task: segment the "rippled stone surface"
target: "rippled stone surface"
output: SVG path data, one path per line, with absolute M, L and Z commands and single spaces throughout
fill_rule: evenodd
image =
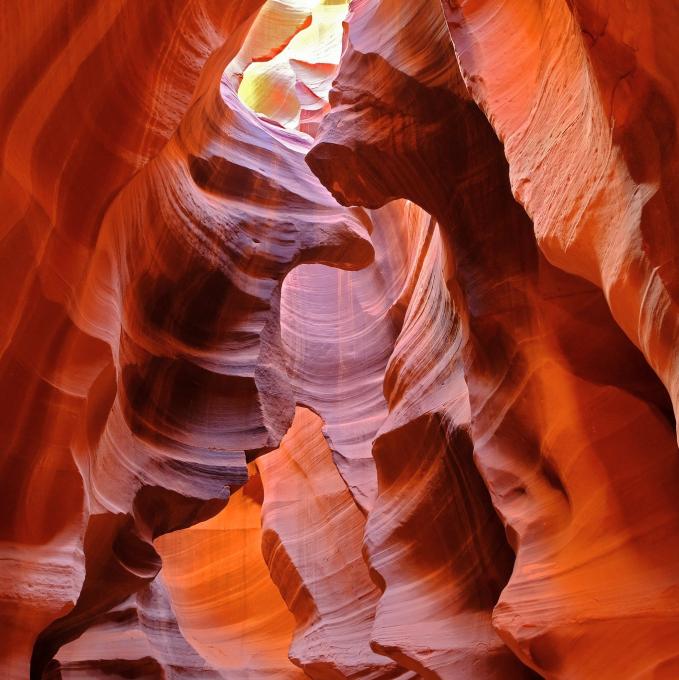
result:
M 675 678 L 679 672 L 676 642 L 679 631 L 679 488 L 675 201 L 679 10 L 674 4 L 580 0 L 176 0 L 9 2 L 0 9 L 0 142 L 1 156 L 0 329 L 0 665 L 4 678 L 406 679 L 511 678 Z

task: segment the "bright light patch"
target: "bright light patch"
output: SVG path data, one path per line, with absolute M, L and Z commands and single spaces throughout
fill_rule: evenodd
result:
M 239 98 L 252 110 L 289 128 L 298 128 L 311 133 L 329 107 L 328 95 L 341 55 L 343 27 L 342 23 L 347 13 L 347 0 L 328 0 L 298 1 L 267 0 L 248 38 L 250 55 L 238 92 Z M 287 27 L 287 35 L 282 34 L 281 27 Z

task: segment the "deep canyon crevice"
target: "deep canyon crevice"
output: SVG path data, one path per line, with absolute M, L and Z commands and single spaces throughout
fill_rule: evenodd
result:
M 676 55 L 679 8 L 671 1 L 620 3 L 590 0 L 110 0 L 9 1 L 0 11 L 0 199 L 3 216 L 0 243 L 0 677 L 9 680 L 95 680 L 99 678 L 281 680 L 525 678 L 671 680 L 679 675 L 679 455 L 675 422 L 679 404 L 677 235 L 679 63 Z

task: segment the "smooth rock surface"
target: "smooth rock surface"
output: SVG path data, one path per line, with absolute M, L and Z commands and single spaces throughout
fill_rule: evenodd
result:
M 672 680 L 679 675 L 679 460 L 675 415 L 679 409 L 676 206 L 679 7 L 674 3 L 600 0 L 151 0 L 8 2 L 0 10 L 0 489 L 0 677 L 4 680 L 119 678 L 238 680 L 432 679 Z

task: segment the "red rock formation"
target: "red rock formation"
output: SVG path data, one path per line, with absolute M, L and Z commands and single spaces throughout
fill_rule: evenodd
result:
M 667 388 L 677 411 L 678 383 L 674 342 L 677 338 L 676 283 L 672 272 L 677 259 L 677 243 L 671 223 L 673 186 L 676 181 L 676 112 L 679 74 L 672 50 L 679 9 L 672 3 L 594 3 L 587 0 L 554 2 L 544 9 L 539 2 L 510 2 L 497 9 L 494 2 L 453 2 L 447 1 L 452 35 L 468 89 L 488 115 L 505 147 L 514 192 L 531 216 L 539 245 L 553 264 L 590 280 L 603 290 L 616 322 L 642 351 Z M 507 61 L 495 47 L 500 40 L 503 52 L 522 55 Z M 517 23 L 516 11 L 525 19 Z M 512 82 L 511 97 L 505 89 Z
M 2 235 L 2 396 L 2 549 L 4 583 L 0 608 L 2 665 L 10 677 L 27 678 L 32 646 L 39 631 L 72 606 L 78 596 L 84 576 L 82 544 L 86 523 L 87 488 L 81 470 L 82 450 L 88 439 L 98 439 L 115 393 L 115 377 L 110 347 L 95 337 L 82 333 L 72 321 L 76 292 L 88 270 L 105 208 L 130 177 L 162 148 L 187 108 L 199 71 L 210 53 L 231 35 L 244 30 L 258 3 L 244 3 L 225 11 L 207 2 L 146 3 L 143 7 L 124 2 L 89 3 L 59 2 L 41 6 L 10 2 L 1 10 L 3 31 L 0 120 L 2 171 L 0 182 L 4 220 Z M 105 326 L 115 329 L 115 316 Z
M 458 269 L 453 293 L 468 337 L 462 351 L 470 397 L 475 458 L 517 554 L 513 575 L 494 612 L 494 626 L 522 660 L 549 677 L 638 675 L 653 669 L 669 673 L 675 653 L 661 641 L 673 638 L 675 604 L 665 598 L 677 585 L 667 565 L 677 550 L 677 514 L 669 490 L 676 484 L 678 463 L 664 395 L 653 375 L 610 318 L 597 289 L 550 266 L 536 249 L 528 220 L 512 202 L 502 150 L 458 82 L 440 91 L 440 80 L 426 72 L 416 76 L 417 86 L 408 81 L 415 66 L 406 58 L 375 58 L 370 14 L 356 11 L 358 47 L 345 56 L 332 100 L 338 105 L 325 122 L 309 162 L 340 200 L 373 206 L 400 194 L 417 201 L 438 216 L 445 226 Z M 369 71 L 368 62 L 380 70 L 382 87 L 378 92 L 357 80 Z M 488 14 L 478 13 L 478 21 L 487 31 L 503 13 L 486 3 Z M 498 102 L 513 102 L 499 67 L 490 71 L 498 80 Z M 626 642 L 624 652 L 604 644 L 611 631 Z M 401 94 L 418 86 L 421 97 L 411 105 Z M 404 166 L 418 170 L 420 181 L 412 174 L 391 172 Z M 651 439 L 652 457 L 641 467 L 631 461 L 644 459 Z M 544 129 L 534 137 L 537 146 L 550 138 Z M 464 68 L 466 45 L 455 43 Z M 353 126 L 341 126 L 340 119 L 351 116 Z M 453 41 L 460 27 L 453 14 Z M 343 165 L 327 162 L 338 154 Z M 550 161 L 558 164 L 559 154 L 551 154 Z M 532 120 L 526 111 L 518 119 Z M 547 93 L 557 98 L 558 88 Z
M 465 80 L 504 142 L 514 192 L 532 218 L 538 243 L 551 262 L 600 286 L 618 324 L 642 351 L 667 388 L 676 407 L 676 382 L 671 338 L 675 324 L 669 271 L 675 258 L 668 222 L 666 195 L 671 186 L 673 118 L 670 92 L 677 80 L 670 68 L 659 77 L 654 54 L 666 39 L 657 32 L 658 20 L 671 23 L 675 9 L 599 8 L 577 3 L 554 3 L 546 10 L 520 5 L 530 18 L 511 37 L 522 42 L 522 63 L 493 64 L 475 47 L 482 42 L 490 46 L 511 16 L 511 2 L 482 20 L 483 3 L 460 3 L 450 12 L 451 30 Z M 569 507 L 570 522 L 558 529 L 559 543 L 548 542 L 529 526 L 524 540 L 530 560 L 524 562 L 519 551 L 514 575 L 496 610 L 496 625 L 524 657 L 553 678 L 596 674 L 599 667 L 614 675 L 670 677 L 676 670 L 676 652 L 666 641 L 676 635 L 677 623 L 676 579 L 668 567 L 677 553 L 677 515 L 671 493 L 677 479 L 677 452 L 662 396 L 648 396 L 655 382 L 606 315 L 596 293 L 582 285 L 579 304 L 551 303 L 546 312 L 552 319 L 553 341 L 559 345 L 561 366 L 542 380 L 562 405 L 559 417 L 552 416 L 540 448 L 548 450 Z M 542 288 L 559 287 L 559 297 L 567 292 L 554 269 L 543 265 Z M 539 579 L 529 565 L 548 556 L 552 567 Z M 621 649 L 612 650 L 605 642 L 613 629 Z M 488 35 L 481 42 L 475 34 L 481 20 Z M 516 89 L 512 97 L 500 92 L 510 80 Z M 536 610 L 534 602 L 551 600 L 553 605 Z M 565 382 L 563 360 L 575 379 Z M 590 340 L 587 355 L 581 345 L 584 333 Z
M 214 518 L 190 528 L 160 537 L 155 543 L 163 562 L 162 575 L 167 584 L 178 623 L 186 639 L 196 651 L 226 678 L 299 678 L 304 676 L 287 658 L 294 627 L 294 618 L 281 597 L 272 580 L 262 554 L 261 508 L 263 492 L 260 476 L 255 472 L 248 483 L 229 499 L 229 504 Z
M 298 402 L 311 408 L 323 417 L 325 434 L 333 451 L 333 459 L 356 502 L 365 514 L 371 509 L 377 492 L 377 477 L 372 455 L 372 443 L 387 414 L 387 405 L 383 388 L 385 370 L 398 332 L 391 313 L 409 276 L 411 261 L 409 252 L 419 233 L 423 212 L 399 202 L 370 213 L 373 227 L 371 237 L 376 249 L 375 262 L 359 271 L 344 271 L 320 265 L 303 265 L 296 268 L 286 277 L 282 289 L 281 314 L 281 336 L 289 374 Z
M 378 590 L 370 578 L 360 552 L 365 520 L 333 463 L 331 452 L 322 434 L 320 417 L 305 409 L 298 409 L 292 426 L 278 450 L 258 460 L 257 465 L 262 477 L 264 500 L 262 508 L 263 552 L 271 573 L 296 621 L 296 631 L 290 650 L 291 659 L 314 678 L 389 678 L 404 677 L 401 670 L 388 659 L 370 650 L 369 640 Z M 312 559 L 306 557 L 310 551 L 316 556 Z
M 117 607 L 157 574 L 160 563 L 149 541 L 160 534 L 195 522 L 224 504 L 230 487 L 245 481 L 244 450 L 267 448 L 279 441 L 292 418 L 293 405 L 278 351 L 277 290 L 287 270 L 306 259 L 359 267 L 372 256 L 363 222 L 334 202 L 304 165 L 305 142 L 256 119 L 219 80 L 224 67 L 238 49 L 256 6 L 226 11 L 196 3 L 177 16 L 165 16 L 173 52 L 164 51 L 134 79 L 127 71 L 136 65 L 129 52 L 115 47 L 132 34 L 145 41 L 153 14 L 141 15 L 127 6 L 78 17 L 64 5 L 61 31 L 79 36 L 52 54 L 31 34 L 18 42 L 27 53 L 8 85 L 4 175 L 15 203 L 25 199 L 5 240 L 6 253 L 26 253 L 8 291 L 14 300 L 3 358 L 6 397 L 18 393 L 3 410 L 5 447 L 12 455 L 4 461 L 6 517 L 3 527 L 8 571 L 2 627 L 14 631 L 3 640 L 11 677 L 26 677 L 32 649 L 35 678 L 58 648 L 111 608 Z M 110 51 L 118 56 L 123 72 L 95 93 L 83 91 L 106 59 Z M 54 110 L 45 102 L 23 103 L 51 67 Z M 113 104 L 120 82 L 140 88 L 139 102 L 119 111 Z M 49 139 L 49 124 L 59 129 L 54 149 L 34 150 L 36 166 L 23 168 L 34 138 Z M 87 121 L 98 107 L 106 111 L 84 136 L 76 113 Z M 78 49 L 97 54 L 73 78 Z M 201 62 L 213 50 L 194 93 Z M 177 68 L 189 58 L 192 69 Z M 86 189 L 97 175 L 96 190 Z
M 217 672 L 187 643 L 179 629 L 162 574 L 128 600 L 92 621 L 87 631 L 77 639 L 63 646 L 44 677 L 49 678 L 73 678 L 148 677 L 206 678 L 210 680 L 219 680 L 225 676 Z
M 679 484 L 676 280 L 677 246 L 672 220 L 677 169 L 675 32 L 679 17 L 674 4 L 580 0 L 351 0 L 330 0 L 206 0 L 10 3 L 0 10 L 1 233 L 0 476 L 0 666 L 3 678 L 498 678 L 674 678 L 677 674 L 679 519 L 675 490 Z

